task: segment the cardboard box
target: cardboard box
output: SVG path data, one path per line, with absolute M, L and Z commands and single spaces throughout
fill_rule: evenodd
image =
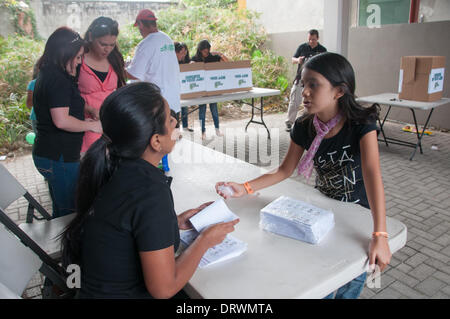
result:
M 223 62 L 207 63 L 180 64 L 180 70 L 181 94 L 181 99 L 186 99 L 204 96 L 217 95 L 225 93 L 244 91 L 248 91 L 253 88 L 252 79 L 251 63 L 249 59 L 242 61 Z
M 401 59 L 401 65 L 399 79 L 399 99 L 422 101 L 427 102 L 435 101 L 441 99 L 443 94 L 444 77 L 445 69 L 445 56 L 403 56 Z

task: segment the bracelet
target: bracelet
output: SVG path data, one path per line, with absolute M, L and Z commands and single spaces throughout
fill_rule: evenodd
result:
M 389 238 L 389 236 L 387 232 L 373 232 L 372 235 L 374 237 L 382 236 L 386 238 Z
M 245 188 L 247 193 L 249 194 L 253 194 L 254 192 L 254 190 L 253 190 L 248 182 L 246 182 L 242 185 L 244 185 L 244 189 Z

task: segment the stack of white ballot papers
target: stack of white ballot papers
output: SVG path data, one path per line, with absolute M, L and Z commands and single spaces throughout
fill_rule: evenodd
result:
M 190 245 L 200 233 L 202 231 L 212 225 L 223 222 L 228 222 L 239 218 L 228 208 L 223 199 L 219 199 L 192 217 L 191 217 L 190 221 L 194 228 L 194 229 L 187 231 L 182 231 L 180 234 L 181 243 L 186 247 Z M 223 242 L 207 250 L 200 261 L 199 268 L 201 268 L 236 257 L 240 255 L 247 250 L 247 243 L 244 242 L 228 234 Z
M 284 236 L 307 242 L 313 244 L 318 244 L 334 226 L 334 215 L 331 211 L 325 210 L 299 200 L 293 199 L 285 196 L 281 196 L 260 211 L 260 227 L 265 230 Z

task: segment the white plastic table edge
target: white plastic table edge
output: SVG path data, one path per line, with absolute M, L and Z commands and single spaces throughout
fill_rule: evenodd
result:
M 399 107 L 412 108 L 422 110 L 429 110 L 446 104 L 450 104 L 450 98 L 443 98 L 437 101 L 431 102 L 426 102 L 407 100 L 398 100 L 398 94 L 394 93 L 383 93 L 369 96 L 360 97 L 356 99 L 358 102 L 371 103 L 377 103 L 385 105 L 389 105 Z M 395 98 L 397 100 L 390 100 Z
M 255 98 L 271 96 L 279 95 L 281 93 L 280 90 L 271 89 L 254 87 L 252 90 L 241 92 L 225 93 L 225 94 L 209 96 L 195 98 L 189 99 L 181 99 L 180 103 L 182 107 L 187 106 L 191 106 L 201 104 L 207 104 L 217 102 L 221 102 L 235 100 L 240 100 L 250 98 Z

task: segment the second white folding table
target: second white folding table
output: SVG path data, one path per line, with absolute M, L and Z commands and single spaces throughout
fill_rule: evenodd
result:
M 263 116 L 264 109 L 263 108 L 264 104 L 263 101 L 264 97 L 279 95 L 281 90 L 254 87 L 251 91 L 228 93 L 218 95 L 194 98 L 190 99 L 181 100 L 181 107 L 185 107 L 205 104 L 221 102 L 232 101 L 239 101 L 242 103 L 250 105 L 252 108 L 252 114 L 250 119 L 245 128 L 246 132 L 250 123 L 253 123 L 262 125 L 266 128 L 268 135 L 269 140 L 270 138 L 270 133 L 268 128 L 264 121 Z M 255 120 L 255 110 L 259 112 L 260 120 Z M 255 99 L 260 98 L 260 104 L 259 108 L 255 103 Z M 251 99 L 251 103 L 246 103 L 243 99 Z M 193 112 L 197 110 L 198 108 L 193 109 L 188 114 Z

